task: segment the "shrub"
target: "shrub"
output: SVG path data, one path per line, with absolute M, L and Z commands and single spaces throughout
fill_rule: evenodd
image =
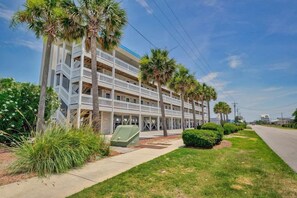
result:
M 26 172 L 35 172 L 40 176 L 49 175 L 55 173 L 62 173 L 74 167 L 80 167 L 90 159 L 97 155 L 107 155 L 109 152 L 109 147 L 99 135 L 94 133 L 91 129 L 87 128 L 75 129 L 68 129 L 56 126 L 46 130 L 44 134 L 38 134 L 33 138 L 33 142 L 25 141 L 18 147 L 15 150 L 15 154 L 17 158 L 10 168 L 11 172 L 15 173 Z
M 238 123 L 236 124 L 237 130 L 237 131 L 244 130 L 246 127 L 246 123 Z
M 188 129 L 190 130 L 186 130 L 182 133 L 182 137 L 185 145 L 189 147 L 196 147 L 207 148 L 211 148 L 215 145 L 217 136 L 214 131 L 210 130 L 206 130 Z
M 224 129 L 224 134 L 227 135 L 233 133 L 237 131 L 237 126 L 235 124 L 231 123 L 225 123 L 223 127 Z
M 39 100 L 40 90 L 39 86 L 28 83 L 20 83 L 16 82 L 12 79 L 0 79 L 0 130 L 6 132 L 10 138 L 7 138 L 8 136 L 0 136 L 0 142 L 2 143 L 11 144 L 15 140 L 19 140 L 23 136 L 29 136 L 31 131 L 35 128 L 37 119 L 36 118 Z M 52 88 L 48 88 L 47 91 L 46 103 L 45 116 L 45 120 L 49 120 L 50 116 L 56 111 L 60 104 L 57 95 Z
M 217 136 L 216 140 L 216 144 L 218 144 L 222 141 L 224 133 L 224 128 L 222 126 L 215 123 L 213 123 L 209 122 L 211 123 L 206 123 L 202 125 L 201 129 L 207 130 L 211 130 L 214 131 Z

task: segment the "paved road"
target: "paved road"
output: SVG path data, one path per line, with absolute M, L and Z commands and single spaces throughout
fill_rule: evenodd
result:
M 297 130 L 284 129 L 280 129 L 271 127 L 267 127 L 256 125 L 251 127 L 256 131 L 256 133 L 281 157 L 296 173 L 297 171 Z

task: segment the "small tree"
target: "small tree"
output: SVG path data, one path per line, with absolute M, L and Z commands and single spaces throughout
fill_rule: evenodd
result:
M 193 112 L 193 116 L 194 128 L 198 127 L 197 126 L 196 115 L 195 104 L 195 100 L 199 100 L 200 95 L 201 85 L 196 79 L 192 79 L 191 84 L 191 86 L 187 89 L 187 93 L 186 93 L 190 100 L 191 100 Z

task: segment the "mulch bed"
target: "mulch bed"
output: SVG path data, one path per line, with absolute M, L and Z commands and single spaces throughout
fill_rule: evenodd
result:
M 29 174 L 25 173 L 19 174 L 9 174 L 9 171 L 8 173 L 7 169 L 11 163 L 13 163 L 16 159 L 16 158 L 10 150 L 6 148 L 0 148 L 0 186 L 11 183 L 26 179 L 36 176 L 37 175 L 33 173 Z
M 212 148 L 214 149 L 218 149 L 227 148 L 232 146 L 232 143 L 231 142 L 226 140 L 222 140 L 222 142 L 218 145 L 216 145 Z

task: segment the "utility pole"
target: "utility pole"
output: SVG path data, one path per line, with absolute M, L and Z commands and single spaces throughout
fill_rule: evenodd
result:
M 235 123 L 236 113 L 236 105 L 239 104 L 235 102 L 233 103 L 232 103 L 234 107 L 234 121 Z

